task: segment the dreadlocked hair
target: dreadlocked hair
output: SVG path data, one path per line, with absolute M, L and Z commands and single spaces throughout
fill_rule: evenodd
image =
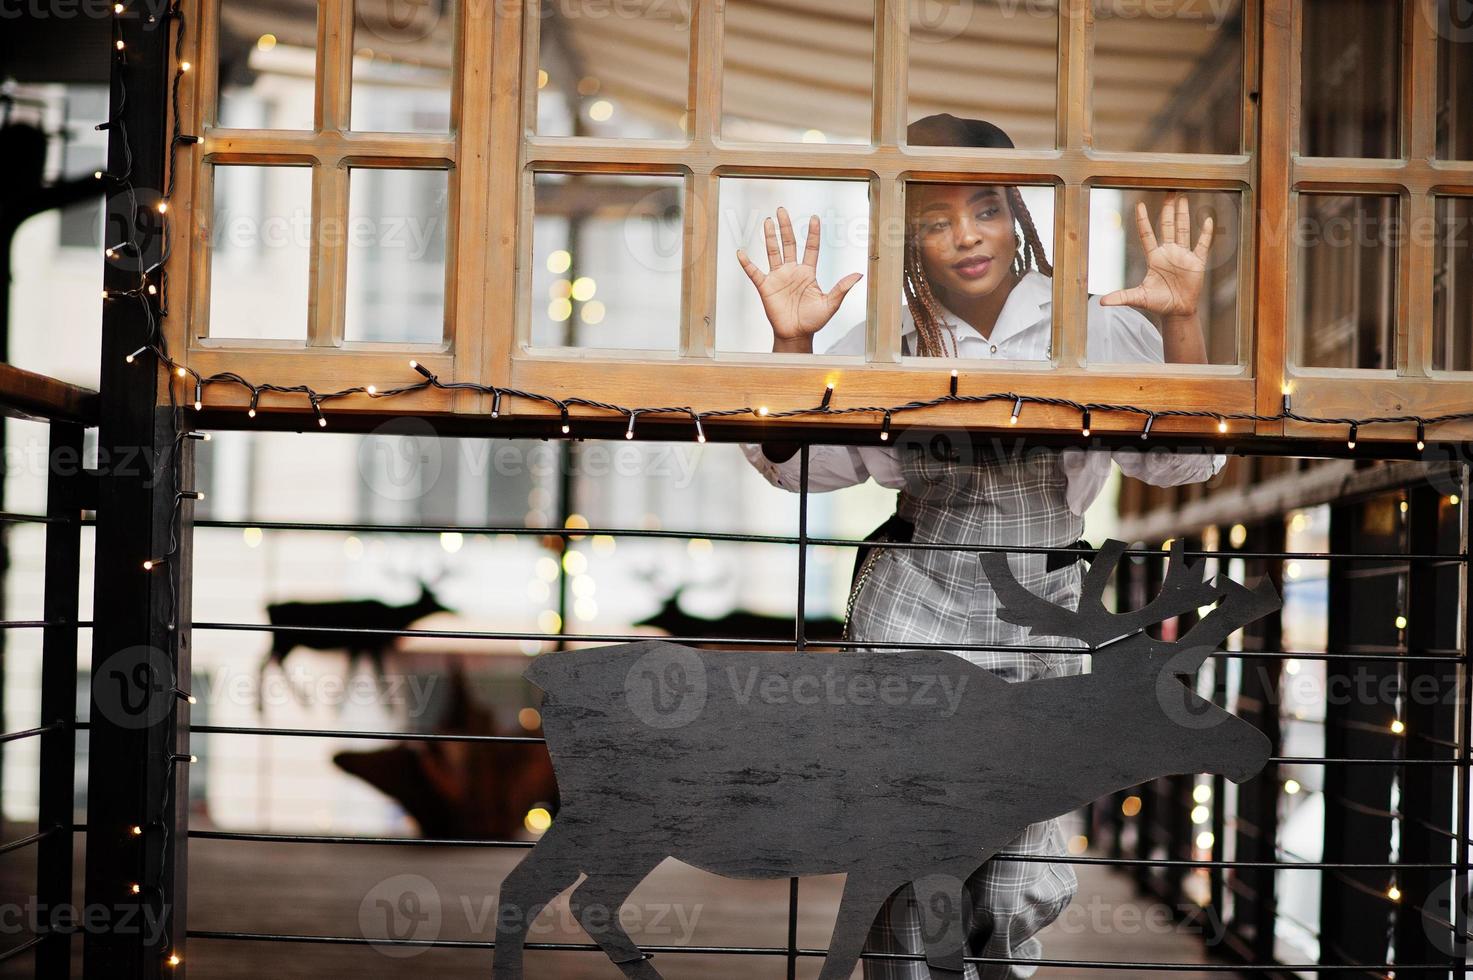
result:
M 921 259 L 918 235 L 907 236 L 903 281 L 903 289 L 917 332 L 916 355 L 934 357 L 957 356 L 955 337 L 951 337 L 951 353 L 947 354 L 946 337 L 949 332 L 942 328 L 943 318 L 939 301 L 934 296 Z M 1021 234 L 1012 269 L 1013 274 L 1020 277 L 1035 267 L 1045 275 L 1052 276 L 1053 268 L 1046 256 L 1033 219 L 1016 186 L 1008 186 L 1007 191 L 1010 207 Z

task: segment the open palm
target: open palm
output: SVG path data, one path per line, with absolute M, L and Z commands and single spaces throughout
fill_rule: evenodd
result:
M 1213 221 L 1210 216 L 1204 220 L 1202 231 L 1194 247 L 1190 245 L 1191 221 L 1189 208 L 1185 195 L 1171 194 L 1164 202 L 1161 213 L 1161 241 L 1156 240 L 1144 202 L 1138 203 L 1136 212 L 1138 232 L 1145 251 L 1147 271 L 1140 285 L 1106 294 L 1100 301 L 1105 306 L 1126 305 L 1164 316 L 1189 316 L 1195 314 L 1206 268 L 1206 262 L 1213 235 Z
M 771 217 L 763 220 L 769 271 L 763 273 L 740 248 L 736 253 L 742 268 L 757 288 L 775 336 L 779 341 L 794 341 L 809 337 L 823 327 L 837 311 L 845 295 L 863 276 L 859 273 L 850 273 L 826 293 L 816 282 L 816 267 L 818 259 L 820 223 L 816 214 L 810 217 L 802 260 L 798 260 L 794 232 L 785 209 L 778 207 L 777 217 L 781 235 L 781 248 Z

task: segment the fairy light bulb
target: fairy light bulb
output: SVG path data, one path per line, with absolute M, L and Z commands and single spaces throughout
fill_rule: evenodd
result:
M 634 437 L 634 429 L 636 413 L 630 411 L 629 415 L 628 424 L 625 435 L 626 440 L 632 440 Z
M 1419 420 L 1417 423 L 1417 428 L 1416 447 L 1419 452 L 1425 449 L 1425 423 Z
M 1091 432 L 1091 410 L 1087 407 L 1082 410 L 1083 417 L 1082 426 L 1082 435 L 1088 437 Z
M 1009 423 L 1013 425 L 1017 424 L 1023 405 L 1023 398 L 1017 397 L 1014 403 L 1010 417 Z
M 881 430 L 879 437 L 882 441 L 888 441 L 890 436 L 890 432 L 892 420 L 891 412 L 887 410 L 884 414 Z
M 1355 448 L 1358 431 L 1358 425 L 1355 423 L 1351 423 L 1347 443 L 1348 448 L 1353 449 Z

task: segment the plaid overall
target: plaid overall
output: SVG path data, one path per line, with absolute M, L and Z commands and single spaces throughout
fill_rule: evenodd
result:
M 1066 480 L 1057 451 L 1039 447 L 1009 454 L 967 443 L 964 435 L 901 434 L 896 446 L 907 485 L 900 491 L 899 514 L 915 523 L 914 542 L 1068 547 L 1083 535 L 1083 518 L 1066 507 Z M 958 650 L 956 654 L 1013 682 L 1081 672 L 1080 654 L 1050 652 L 1050 648 L 1081 647 L 1080 641 L 1056 637 L 1029 638 L 1029 630 L 998 619 L 997 600 L 975 552 L 882 547 L 853 600 L 848 632 L 854 641 L 945 642 L 1033 646 L 1031 651 Z M 969 914 L 968 955 L 1038 959 L 1043 945 L 1034 935 L 1063 912 L 1078 888 L 1071 865 L 993 859 L 966 880 L 963 915 Z M 924 953 L 913 888 L 907 884 L 884 905 L 870 933 L 865 951 Z M 1018 581 L 1031 592 L 1070 608 L 1076 608 L 1083 574 L 1081 561 L 1046 572 L 1044 554 L 1008 553 L 1008 560 Z M 1065 841 L 1057 818 L 1032 824 L 1003 849 L 1019 853 L 1064 854 Z M 924 960 L 862 960 L 864 980 L 926 980 L 931 976 Z M 1027 964 L 965 964 L 964 980 L 1032 977 L 1037 968 Z

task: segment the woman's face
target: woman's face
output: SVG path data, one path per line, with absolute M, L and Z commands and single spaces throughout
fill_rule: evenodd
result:
M 980 298 L 990 294 L 1009 278 L 1017 249 L 1013 217 L 1005 188 L 997 185 L 913 184 L 909 191 L 912 228 L 918 242 L 924 272 L 938 296 L 957 298 Z

